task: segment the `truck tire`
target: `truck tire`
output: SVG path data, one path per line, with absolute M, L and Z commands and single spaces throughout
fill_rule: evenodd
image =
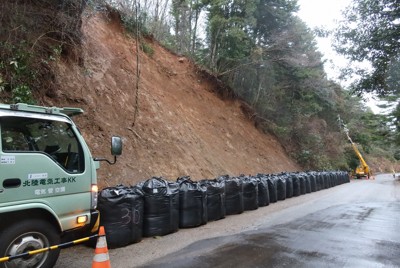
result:
M 59 244 L 60 240 L 60 237 L 55 227 L 51 224 L 43 220 L 37 219 L 33 219 L 29 220 L 24 220 L 20 222 L 17 222 L 6 228 L 0 231 L 0 257 L 11 256 L 21 254 L 25 252 L 47 247 Z M 50 251 L 47 251 L 43 253 L 21 258 L 18 258 L 11 261 L 0 263 L 0 268 L 22 268 L 26 267 L 45 268 L 50 268 L 54 266 L 58 258 L 60 251 L 58 250 L 54 250 Z

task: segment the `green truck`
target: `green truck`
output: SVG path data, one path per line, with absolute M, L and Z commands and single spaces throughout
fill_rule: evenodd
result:
M 103 158 L 93 158 L 83 136 L 70 117 L 83 113 L 83 109 L 75 108 L 64 108 L 36 106 L 20 103 L 10 105 L 0 104 L 0 258 L 7 256 L 13 256 L 38 249 L 59 244 L 62 238 L 71 234 L 78 235 L 89 235 L 97 231 L 99 223 L 99 213 L 96 209 L 98 192 L 96 170 L 100 165 L 100 161 L 106 161 L 111 164 L 116 163 L 116 156 L 122 153 L 122 141 L 120 137 L 112 137 L 111 144 L 111 152 L 114 157 L 113 162 Z M 0 267 L 53 267 L 57 260 L 60 250 L 53 250 L 0 263 Z

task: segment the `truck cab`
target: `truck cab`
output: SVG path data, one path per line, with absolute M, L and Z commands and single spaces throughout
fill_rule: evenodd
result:
M 71 232 L 89 233 L 97 231 L 99 220 L 99 214 L 97 210 L 97 195 L 98 191 L 96 169 L 100 166 L 99 161 L 105 158 L 93 159 L 89 149 L 83 137 L 71 117 L 84 112 L 78 108 L 67 108 L 45 107 L 22 104 L 6 105 L 0 103 L 0 246 L 0 257 L 17 255 L 25 252 L 58 244 L 63 234 Z M 0 263 L 0 267 L 53 267 L 58 257 L 59 251 L 55 250 L 27 257 Z M 112 137 L 112 152 L 115 157 L 121 154 L 122 144 L 120 137 Z

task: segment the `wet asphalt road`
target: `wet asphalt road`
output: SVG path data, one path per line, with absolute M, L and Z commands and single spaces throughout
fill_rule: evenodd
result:
M 385 204 L 372 202 L 361 204 L 353 204 L 337 206 L 311 214 L 289 223 L 270 228 L 227 237 L 211 239 L 195 243 L 183 250 L 171 254 L 143 267 L 400 267 L 400 240 L 399 227 L 400 204 L 391 203 Z
M 353 180 L 349 183 L 312 193 L 288 199 L 254 211 L 247 211 L 239 215 L 229 216 L 222 220 L 211 222 L 197 228 L 181 229 L 176 233 L 156 238 L 145 238 L 139 243 L 109 251 L 112 268 L 139 267 L 291 267 L 400 267 L 400 182 L 389 175 L 378 175 L 375 180 Z M 94 250 L 83 246 L 77 246 L 63 251 L 55 268 L 68 267 L 90 267 Z
M 400 191 L 399 186 L 390 176 L 378 176 L 375 181 L 351 182 L 360 186 L 359 191 L 364 191 L 365 195 L 359 192 L 355 195 L 363 197 L 358 200 L 348 196 L 341 196 L 339 192 L 335 197 L 343 199 L 339 200 L 332 200 L 332 206 L 300 217 L 283 224 L 270 227 L 261 226 L 258 230 L 246 232 L 236 235 L 215 238 L 196 242 L 182 250 L 172 253 L 142 267 L 400 267 L 400 203 L 398 199 Z M 343 204 L 343 200 L 350 200 Z M 337 201 L 341 204 L 336 205 Z

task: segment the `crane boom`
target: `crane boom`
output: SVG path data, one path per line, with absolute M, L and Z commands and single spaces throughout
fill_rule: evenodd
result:
M 345 131 L 348 138 L 350 142 L 355 153 L 359 159 L 360 161 L 361 167 L 357 168 L 356 171 L 356 175 L 361 175 L 361 171 L 362 172 L 369 177 L 370 177 L 371 173 L 370 169 L 368 165 L 362 156 L 355 143 L 353 142 L 348 133 L 348 130 L 347 132 Z
M 367 178 L 370 178 L 372 175 L 372 173 L 368 165 L 364 159 L 362 155 L 356 145 L 352 140 L 349 134 L 349 130 L 340 118 L 340 116 L 338 116 L 338 119 L 341 129 L 342 127 L 347 137 L 351 144 L 354 151 L 360 162 L 360 166 L 356 168 L 355 173 L 356 176 L 359 177 L 367 176 Z

